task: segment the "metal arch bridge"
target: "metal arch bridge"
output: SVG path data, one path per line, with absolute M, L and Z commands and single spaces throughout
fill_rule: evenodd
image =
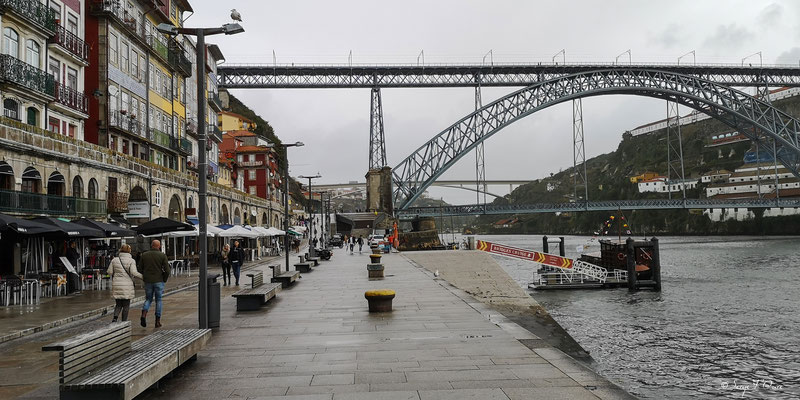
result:
M 404 221 L 420 217 L 514 214 L 524 214 L 566 212 L 591 211 L 642 210 L 696 209 L 775 208 L 800 208 L 800 199 L 778 199 L 752 199 L 730 200 L 698 199 L 669 199 L 647 200 L 597 201 L 592 202 L 568 203 L 507 204 L 503 205 L 483 204 L 425 207 L 413 207 L 396 211 L 397 216 Z
M 629 68 L 609 68 L 562 76 L 535 84 L 510 94 L 469 114 L 425 143 L 393 169 L 394 203 L 398 210 L 406 209 L 440 176 L 457 161 L 489 137 L 525 116 L 559 103 L 584 97 L 613 94 L 626 94 L 653 97 L 677 103 L 710 115 L 738 131 L 757 144 L 766 138 L 774 141 L 778 160 L 799 178 L 800 147 L 798 143 L 800 121 L 777 109 L 770 104 L 741 91 L 699 77 L 651 69 Z M 774 155 L 772 146 L 763 145 L 763 150 L 769 155 Z
M 576 64 L 538 63 L 537 64 L 469 65 L 354 65 L 350 64 L 332 65 L 222 65 L 217 68 L 219 88 L 239 89 L 246 88 L 370 88 L 455 87 L 518 87 L 546 81 L 563 76 L 600 70 L 649 70 L 688 75 L 727 86 L 743 87 L 762 86 L 782 86 L 795 87 L 800 86 L 800 71 L 797 67 L 784 65 L 758 66 L 730 64 L 702 65 L 655 64 L 612 64 L 596 63 Z

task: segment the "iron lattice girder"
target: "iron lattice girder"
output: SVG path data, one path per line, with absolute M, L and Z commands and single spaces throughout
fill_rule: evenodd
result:
M 546 203 L 526 204 L 492 205 L 477 204 L 439 207 L 414 207 L 398 211 L 399 218 L 406 220 L 418 217 L 459 216 L 468 215 L 494 215 L 592 211 L 637 210 L 697 209 L 766 208 L 789 207 L 800 207 L 800 199 L 754 199 L 732 200 L 697 199 L 660 199 L 658 200 L 638 200 L 604 201 L 573 203 Z
M 695 77 L 654 70 L 626 69 L 608 69 L 566 76 L 533 85 L 510 94 L 466 116 L 425 143 L 393 169 L 394 199 L 397 209 L 407 209 L 439 176 L 479 143 L 506 126 L 530 114 L 559 103 L 581 97 L 611 94 L 627 94 L 653 97 L 675 102 L 705 113 L 729 125 L 753 141 L 758 130 L 778 141 L 779 145 L 777 151 L 780 161 L 797 176 L 800 151 L 797 134 L 800 130 L 800 122 L 766 103 L 738 90 Z
M 728 86 L 783 86 L 800 87 L 800 68 L 793 66 L 777 66 L 759 67 L 728 65 L 651 65 L 645 64 L 629 65 L 577 64 L 555 65 L 530 64 L 526 65 L 470 65 L 428 66 L 408 65 L 386 66 L 315 65 L 297 66 L 241 65 L 225 65 L 218 67 L 218 83 L 221 88 L 361 88 L 386 87 L 473 87 L 477 86 L 476 76 L 480 76 L 480 86 L 488 87 L 527 86 L 569 75 L 601 70 L 650 70 L 694 76 L 704 80 Z
M 379 169 L 387 165 L 385 145 L 384 122 L 383 118 L 382 103 L 380 88 L 374 87 L 371 92 L 370 132 L 370 142 L 369 165 L 369 169 Z

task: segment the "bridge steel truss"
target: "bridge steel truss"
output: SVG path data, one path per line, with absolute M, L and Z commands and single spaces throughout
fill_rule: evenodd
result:
M 405 220 L 413 219 L 417 217 L 430 217 L 476 215 L 523 214 L 588 211 L 641 210 L 692 209 L 771 208 L 783 207 L 788 208 L 800 207 L 800 199 L 755 199 L 725 200 L 703 199 L 667 199 L 645 200 L 596 201 L 581 203 L 544 203 L 526 204 L 486 205 L 482 204 L 427 207 L 413 207 L 397 211 L 398 217 Z
M 218 85 L 222 88 L 336 88 L 445 87 L 475 87 L 478 83 L 475 77 L 480 77 L 480 86 L 485 87 L 523 87 L 565 76 L 600 70 L 613 70 L 626 71 L 630 69 L 659 71 L 694 76 L 700 79 L 734 87 L 781 86 L 800 87 L 800 68 L 787 66 L 690 65 L 663 65 L 653 64 L 613 65 L 597 63 L 589 64 L 540 64 L 518 65 L 403 65 L 369 66 L 339 65 L 223 65 L 218 67 Z
M 756 140 L 757 131 L 777 142 L 776 149 L 764 149 L 777 155 L 782 164 L 799 177 L 800 148 L 798 144 L 799 121 L 765 102 L 739 90 L 697 77 L 656 70 L 631 67 L 590 71 L 560 77 L 532 85 L 503 97 L 466 116 L 428 141 L 394 168 L 393 173 L 395 207 L 399 210 L 408 208 L 439 176 L 479 143 L 521 118 L 556 104 L 582 97 L 613 94 L 626 94 L 652 97 L 674 102 L 707 114 L 730 126 L 750 139 Z
M 370 126 L 370 141 L 369 164 L 369 169 L 380 169 L 387 165 L 385 142 L 383 112 L 381 92 L 379 87 L 373 87 L 371 91 Z

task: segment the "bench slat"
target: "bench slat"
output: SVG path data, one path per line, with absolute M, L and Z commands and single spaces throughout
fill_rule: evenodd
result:
M 76 379 L 80 379 L 83 375 L 92 370 L 100 368 L 105 364 L 113 362 L 119 358 L 130 352 L 130 345 L 128 341 L 125 343 L 119 343 L 110 346 L 102 352 L 88 354 L 81 359 L 70 363 L 64 362 L 60 362 L 59 375 L 61 383 L 67 383 Z
M 256 296 L 265 295 L 280 288 L 282 284 L 278 283 L 267 283 L 269 284 L 264 284 L 254 289 L 244 289 L 234 293 L 231 297 Z
M 69 339 L 60 342 L 52 343 L 42 347 L 42 351 L 64 351 L 74 347 L 91 341 L 100 336 L 103 336 L 118 331 L 125 331 L 130 332 L 130 321 L 123 322 L 109 324 L 109 325 L 90 332 L 85 333 Z

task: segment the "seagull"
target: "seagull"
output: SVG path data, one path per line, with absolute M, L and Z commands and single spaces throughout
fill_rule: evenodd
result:
M 236 9 L 232 9 L 231 11 L 231 15 L 230 16 L 232 20 L 242 22 L 241 15 Z

